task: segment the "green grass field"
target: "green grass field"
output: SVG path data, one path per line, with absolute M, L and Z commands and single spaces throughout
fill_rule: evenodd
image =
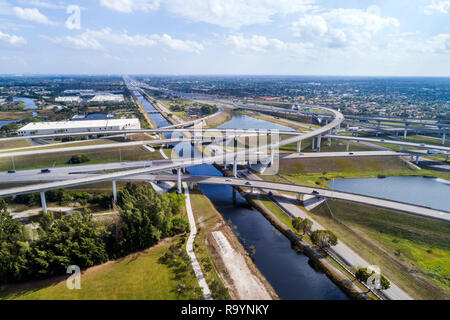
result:
M 383 272 L 393 281 L 409 292 L 413 297 L 429 299 L 450 299 L 450 223 L 442 221 L 374 207 L 343 201 L 327 200 L 332 212 L 339 222 L 332 219 L 327 206 L 323 204 L 312 211 L 312 217 L 326 227 L 332 230 L 348 245 L 369 262 L 380 266 Z
M 0 293 L 0 299 L 41 300 L 116 300 L 124 299 L 129 300 L 169 300 L 192 299 L 196 297 L 191 294 L 185 295 L 177 295 L 175 273 L 165 265 L 158 262 L 159 258 L 165 253 L 170 245 L 175 243 L 177 239 L 169 239 L 146 251 L 128 256 L 122 259 L 91 268 L 83 273 L 81 279 L 81 290 L 68 290 L 64 279 L 57 279 L 23 285 L 16 285 Z M 199 287 L 196 278 L 190 273 L 188 273 L 188 286 Z
M 91 160 L 82 164 L 91 164 L 112 162 L 125 161 L 152 160 L 158 160 L 163 158 L 157 150 L 154 152 L 150 152 L 146 149 L 142 147 L 128 147 L 120 150 L 114 149 L 90 150 L 75 152 L 64 152 L 48 154 L 14 157 L 15 169 L 27 169 L 44 167 L 63 166 L 67 166 L 68 162 L 72 155 L 86 154 L 89 158 Z M 0 170 L 8 170 L 12 169 L 12 159 L 8 158 L 0 158 Z
M 31 143 L 26 139 L 20 139 L 22 140 L 4 141 L 0 141 L 0 151 L 1 153 L 1 149 L 9 149 L 16 148 L 27 147 L 31 146 Z
M 409 141 L 417 143 L 424 143 L 429 144 L 442 146 L 442 141 L 443 140 L 430 137 L 422 136 L 419 135 L 415 136 L 408 136 L 407 139 Z M 445 146 L 450 147 L 450 141 L 448 140 L 445 141 Z
M 32 145 L 25 139 L 23 140 L 10 141 L 9 148 L 15 148 L 14 152 L 27 151 L 33 151 L 53 149 L 59 149 L 69 147 L 76 147 L 87 146 L 100 145 L 107 144 L 116 143 L 118 142 L 108 139 L 101 139 L 89 140 L 79 141 L 67 143 L 62 144 L 56 141 L 55 144 L 44 145 L 31 149 L 19 149 L 22 147 L 27 147 Z M 4 151 L 0 150 L 0 153 L 8 152 L 9 151 Z
M 330 147 L 328 144 L 328 140 L 324 139 L 326 140 L 322 140 L 321 152 L 346 152 L 346 142 L 342 140 L 333 140 Z M 375 148 L 358 143 L 351 141 L 349 145 L 349 151 L 372 151 L 376 150 Z M 285 145 L 280 147 L 280 153 L 288 153 L 297 152 L 297 144 L 296 143 L 292 144 Z M 312 143 L 312 139 L 308 139 L 303 141 L 302 140 L 302 145 L 301 152 L 316 152 L 311 149 Z
M 32 112 L 30 111 L 1 111 L 0 114 L 0 120 L 18 120 L 30 117 L 32 116 Z
M 427 176 L 440 178 L 450 180 L 450 173 L 442 171 L 430 170 L 412 170 L 407 164 L 397 157 L 360 157 L 358 158 L 345 158 L 301 159 L 285 159 L 280 161 L 279 173 L 276 175 L 260 175 L 264 180 L 284 183 L 288 183 L 311 186 L 326 187 L 333 179 L 348 178 L 375 177 L 379 175 L 390 176 Z

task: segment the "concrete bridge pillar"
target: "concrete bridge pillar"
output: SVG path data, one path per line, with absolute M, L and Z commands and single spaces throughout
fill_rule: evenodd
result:
M 317 143 L 317 152 L 320 152 L 321 150 L 321 143 L 322 135 L 319 135 L 317 139 L 318 140 Z
M 312 139 L 312 150 L 315 150 L 315 143 L 316 139 L 314 136 Z
M 47 208 L 46 203 L 45 192 L 40 192 L 41 202 L 42 207 L 42 211 L 45 213 L 47 213 Z
M 331 146 L 331 142 L 332 142 L 331 138 L 328 138 L 328 146 Z
M 55 145 L 55 138 L 52 138 L 51 140 L 53 145 L 54 143 Z
M 445 131 L 442 136 L 442 145 L 445 145 L 446 135 Z
M 181 186 L 182 188 L 181 181 L 181 168 L 177 168 L 177 187 L 178 191 L 177 189 L 178 194 L 181 194 L 182 192 Z
M 124 137 L 125 142 L 127 139 L 127 134 L 125 132 Z
M 271 146 L 270 155 L 270 166 L 272 166 L 274 162 L 275 155 L 275 151 L 273 146 Z
M 407 135 L 407 129 L 405 129 L 404 132 L 404 138 L 406 141 Z
M 235 155 L 233 165 L 233 175 L 236 179 L 237 177 L 237 158 Z
M 116 180 L 112 180 L 113 194 L 113 198 L 115 203 L 117 203 L 117 195 Z
M 297 201 L 298 199 L 298 201 L 302 201 L 302 196 L 303 194 L 302 193 L 298 193 Z
M 301 149 L 302 141 L 298 141 L 297 144 L 297 153 L 300 153 L 301 151 Z
M 416 166 L 419 162 L 419 155 L 417 155 L 416 157 L 415 164 L 416 162 Z
M 251 187 L 250 189 L 250 193 L 253 194 L 254 192 L 254 187 Z
M 414 156 L 412 153 L 410 156 L 410 161 L 412 162 L 414 160 Z
M 346 131 L 349 131 L 349 123 L 347 123 L 346 127 Z
M 190 190 L 193 190 L 194 188 L 194 184 L 192 181 L 190 184 Z
M 350 141 L 348 140 L 347 139 L 346 146 L 346 152 L 349 152 Z

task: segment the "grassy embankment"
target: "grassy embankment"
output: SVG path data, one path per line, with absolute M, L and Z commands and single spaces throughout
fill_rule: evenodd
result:
M 191 294 L 181 295 L 177 293 L 176 286 L 178 282 L 174 270 L 157 261 L 167 251 L 170 246 L 178 241 L 179 237 L 169 239 L 165 239 L 157 245 L 145 251 L 129 255 L 121 259 L 90 268 L 83 272 L 81 279 L 81 290 L 67 290 L 65 277 L 60 277 L 49 280 L 18 285 L 11 287 L 7 290 L 0 291 L 0 299 L 43 300 L 98 300 L 118 300 L 122 299 L 131 300 L 169 300 L 192 299 L 197 298 Z M 185 278 L 187 285 L 194 288 L 198 287 L 198 281 L 192 273 L 188 272 Z
M 438 177 L 443 179 L 450 180 L 450 173 L 446 172 L 431 170 L 415 170 L 406 163 L 397 157 L 371 157 L 345 158 L 301 159 L 290 159 L 281 160 L 279 164 L 279 173 L 276 175 L 261 175 L 261 178 L 270 181 L 289 183 L 311 186 L 326 187 L 333 179 L 350 178 L 388 176 L 423 176 Z
M 0 120 L 18 120 L 31 117 L 32 115 L 32 111 L 1 111 L 0 114 Z
M 90 161 L 82 163 L 83 165 L 88 164 L 93 164 L 123 161 L 154 160 L 162 159 L 161 155 L 158 151 L 150 152 L 142 146 L 134 147 L 123 148 L 119 150 L 114 149 L 91 150 L 72 152 L 65 152 L 36 155 L 15 157 L 14 160 L 16 169 L 27 169 L 44 167 L 63 166 L 67 166 L 72 155 L 85 154 L 89 157 Z M 4 171 L 12 169 L 12 160 L 9 158 L 0 158 L 0 170 Z
M 27 147 L 31 146 L 31 143 L 26 139 L 19 139 L 21 140 L 4 141 L 0 141 L 0 153 L 2 149 L 9 149 L 16 148 Z
M 342 140 L 332 140 L 330 147 L 328 144 L 328 140 L 322 139 L 321 152 L 346 152 L 346 141 Z M 375 151 L 376 149 L 372 147 L 355 142 L 351 141 L 349 145 L 349 152 L 358 151 Z M 297 143 L 285 145 L 280 147 L 280 153 L 293 153 L 297 152 Z M 316 152 L 311 148 L 312 144 L 312 139 L 307 139 L 302 141 L 302 145 L 301 152 Z
M 224 108 L 224 111 L 218 115 L 213 117 L 206 120 L 207 128 L 216 128 L 222 124 L 232 119 L 233 115 L 234 114 L 232 110 L 227 108 Z
M 71 142 L 61 143 L 55 141 L 55 144 L 50 144 L 46 145 L 36 146 L 33 148 L 25 148 L 31 146 L 31 144 L 22 143 L 24 142 L 22 141 L 29 142 L 25 140 L 16 140 L 9 144 L 11 149 L 15 149 L 14 152 L 30 151 L 35 151 L 53 149 L 60 149 L 68 147 L 76 147 L 89 146 L 106 144 L 117 143 L 117 142 L 110 139 L 83 140 Z M 2 151 L 0 148 L 0 153 L 7 153 L 11 151 Z M 23 144 L 23 150 L 21 145 L 21 144 Z
M 311 214 L 314 219 L 337 234 L 339 238 L 369 262 L 380 267 L 383 273 L 412 296 L 419 299 L 450 299 L 450 223 L 425 217 L 416 216 L 391 210 L 373 207 L 361 204 L 335 200 L 328 200 L 328 204 L 337 220 L 332 218 L 327 206 L 323 204 L 314 210 Z

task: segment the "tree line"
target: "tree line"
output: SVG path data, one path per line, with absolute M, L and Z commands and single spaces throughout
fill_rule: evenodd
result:
M 34 231 L 12 218 L 7 209 L 7 202 L 0 198 L 0 284 L 38 279 L 43 279 L 53 276 L 65 274 L 69 265 L 78 265 L 82 270 L 107 261 L 122 257 L 130 253 L 145 249 L 156 244 L 163 238 L 188 231 L 188 221 L 180 214 L 181 208 L 184 204 L 184 195 L 172 194 L 159 195 L 148 184 L 134 184 L 128 183 L 119 195 L 119 200 L 118 204 L 119 214 L 115 222 L 97 222 L 89 212 L 68 214 L 57 219 L 53 213 L 41 213 L 38 219 L 38 227 Z

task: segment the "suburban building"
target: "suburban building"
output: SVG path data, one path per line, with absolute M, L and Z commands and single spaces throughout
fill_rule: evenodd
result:
M 56 102 L 75 102 L 80 103 L 82 101 L 80 97 L 76 96 L 60 96 L 55 99 Z
M 28 136 L 33 135 L 55 134 L 62 133 L 93 132 L 110 131 L 139 129 L 141 128 L 139 119 L 134 118 L 132 119 L 88 120 L 82 121 L 70 121 L 48 122 L 38 122 L 30 123 L 21 128 L 17 131 L 18 135 Z
M 93 97 L 93 98 L 88 101 L 91 102 L 123 102 L 124 100 L 124 96 L 121 94 L 98 94 Z

